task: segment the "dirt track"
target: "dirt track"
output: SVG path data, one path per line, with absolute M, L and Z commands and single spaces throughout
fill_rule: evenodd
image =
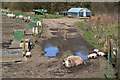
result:
M 77 28 L 73 25 L 78 21 L 80 21 L 80 19 L 74 18 L 63 18 L 61 19 L 44 19 L 43 21 L 46 26 L 47 27 L 44 27 L 45 32 L 42 35 L 42 37 L 38 38 L 38 40 L 34 47 L 31 51 L 32 55 L 32 57 L 27 59 L 27 61 L 23 61 L 22 63 L 3 63 L 3 68 L 2 73 L 3 71 L 3 77 L 11 78 L 15 77 L 13 78 L 95 78 L 99 77 L 104 78 L 104 74 L 107 74 L 106 69 L 107 63 L 104 57 L 100 57 L 96 59 L 87 60 L 86 63 L 86 65 L 81 65 L 71 68 L 65 68 L 62 64 L 63 57 L 55 57 L 51 58 L 42 56 L 42 53 L 44 53 L 43 48 L 43 41 L 49 39 L 53 37 L 60 37 L 60 40 L 64 41 L 64 35 L 62 34 L 67 34 L 66 40 L 68 38 L 79 38 L 83 43 L 83 44 L 87 46 L 87 48 L 91 50 L 93 48 L 87 42 L 83 40 L 81 35 L 80 34 L 79 30 L 77 30 Z M 64 53 L 70 54 L 68 53 L 72 51 L 62 49 L 64 50 L 61 51 L 61 53 L 66 54 Z M 110 67 L 111 72 L 113 72 L 113 69 Z M 68 46 L 64 46 L 63 48 L 67 47 Z M 60 42 L 63 43 L 64 45 L 64 42 Z M 66 45 L 68 45 L 67 43 Z M 60 47 L 62 48 L 62 46 Z M 111 75 L 110 77 L 112 77 Z

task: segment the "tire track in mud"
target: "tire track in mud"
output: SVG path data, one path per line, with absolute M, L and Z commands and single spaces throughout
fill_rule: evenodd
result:
M 70 19 L 69 22 L 68 20 L 66 24 L 66 18 L 63 18 L 63 20 L 61 19 L 44 19 L 44 24 L 48 26 L 46 30 L 45 29 L 46 33 L 44 36 L 46 36 L 46 34 L 48 34 L 47 38 L 49 35 L 49 38 L 54 37 L 60 37 L 60 36 L 64 37 L 64 35 L 67 35 L 67 37 L 71 37 L 74 36 L 74 37 L 78 36 L 78 32 L 79 33 L 74 25 L 76 22 L 81 21 L 78 19 L 74 19 L 76 20 Z

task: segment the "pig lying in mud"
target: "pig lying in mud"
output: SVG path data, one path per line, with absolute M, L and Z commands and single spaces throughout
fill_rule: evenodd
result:
M 75 66 L 82 64 L 85 64 L 84 60 L 79 56 L 75 56 L 73 55 L 71 56 L 70 56 L 66 58 L 63 60 L 63 64 L 64 66 L 69 68 Z

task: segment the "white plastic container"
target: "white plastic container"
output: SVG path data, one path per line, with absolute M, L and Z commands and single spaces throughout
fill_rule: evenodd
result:
M 36 27 L 36 32 L 35 30 L 37 36 L 38 32 L 38 27 Z M 34 27 L 32 30 L 32 31 L 34 35 Z
M 38 23 L 40 27 L 41 25 L 41 21 L 37 21 L 36 27 L 37 25 L 38 27 Z

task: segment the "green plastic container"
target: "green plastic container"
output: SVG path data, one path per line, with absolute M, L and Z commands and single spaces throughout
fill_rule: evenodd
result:
M 28 17 L 28 14 L 24 14 L 24 17 Z
M 30 17 L 33 21 L 34 19 L 34 15 L 30 15 Z
M 14 30 L 14 40 L 17 41 L 21 41 L 23 37 L 24 31 L 25 30 Z
M 9 12 L 9 14 L 12 14 L 12 12 Z
M 29 25 L 29 29 L 32 30 L 32 28 L 36 26 L 36 23 L 34 22 L 30 22 Z
M 19 13 L 15 13 L 16 16 L 19 16 Z
M 8 12 L 5 13 L 8 14 Z
M 41 18 L 37 17 L 36 16 L 35 21 L 40 21 L 40 19 Z

